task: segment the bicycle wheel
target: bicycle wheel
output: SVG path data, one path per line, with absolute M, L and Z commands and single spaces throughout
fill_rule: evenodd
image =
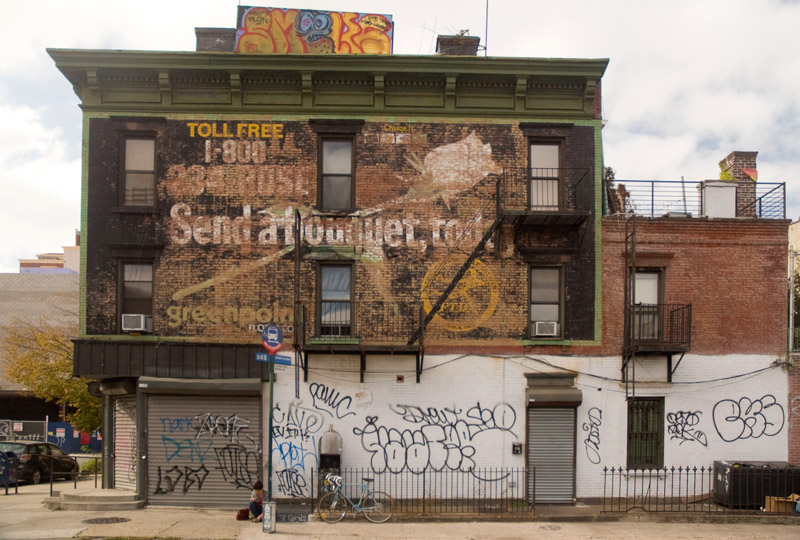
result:
M 386 493 L 377 491 L 373 493 L 364 500 L 362 506 L 362 510 L 366 518 L 373 523 L 383 523 L 392 517 L 395 503 L 393 498 Z
M 323 521 L 330 523 L 334 523 L 340 521 L 345 517 L 347 508 L 347 500 L 336 492 L 330 492 L 320 498 L 318 504 L 318 514 Z

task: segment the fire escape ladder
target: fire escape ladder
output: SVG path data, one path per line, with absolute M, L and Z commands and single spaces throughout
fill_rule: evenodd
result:
M 633 307 L 635 299 L 636 251 L 636 225 L 635 214 L 631 214 L 627 220 L 625 226 L 624 289 L 624 339 L 622 363 L 622 379 L 625 383 L 626 399 L 635 398 L 635 374 L 633 320 Z
M 469 255 L 428 313 L 421 319 L 419 328 L 416 329 L 407 344 L 412 345 L 420 339 L 425 329 L 430 322 L 436 315 L 458 284 L 458 283 L 468 270 L 472 263 L 479 255 L 489 240 L 497 231 L 502 221 L 501 217 L 498 216 Z M 457 249 L 462 241 L 467 235 L 468 230 L 479 221 L 486 205 L 483 206 L 467 228 L 464 233 L 445 259 L 445 263 Z M 444 263 L 439 267 L 439 273 L 445 267 Z M 430 281 L 432 283 L 435 276 Z

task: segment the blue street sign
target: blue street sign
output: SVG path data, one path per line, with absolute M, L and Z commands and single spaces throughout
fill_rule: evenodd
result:
M 268 325 L 262 332 L 262 344 L 269 352 L 273 354 L 282 348 L 283 344 L 283 335 L 281 329 L 274 325 Z
M 275 364 L 282 365 L 291 365 L 292 361 L 291 356 L 285 355 L 273 355 Z M 260 352 L 256 352 L 256 360 L 262 362 L 269 362 L 269 357 L 272 356 L 268 353 Z

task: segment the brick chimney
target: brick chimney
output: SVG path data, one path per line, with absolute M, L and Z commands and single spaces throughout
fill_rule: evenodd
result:
M 477 56 L 477 52 L 479 47 L 480 38 L 478 36 L 456 35 L 439 35 L 437 38 L 437 54 L 441 55 L 464 56 Z
M 736 217 L 756 217 L 756 184 L 758 176 L 756 162 L 757 152 L 733 151 L 720 162 L 720 179 L 737 182 L 736 199 Z
M 721 179 L 729 179 L 741 182 L 753 181 L 757 181 L 757 170 L 756 159 L 758 152 L 733 151 L 729 155 L 719 162 Z

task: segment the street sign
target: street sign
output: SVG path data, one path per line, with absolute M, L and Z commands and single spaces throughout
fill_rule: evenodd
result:
M 282 348 L 283 344 L 283 335 L 281 329 L 274 325 L 268 325 L 262 332 L 262 344 L 272 355 Z
M 263 362 L 270 362 L 270 356 L 273 356 L 273 359 L 276 365 L 285 365 L 289 366 L 292 364 L 292 360 L 291 356 L 279 354 L 271 355 L 265 352 L 256 352 L 256 361 Z

